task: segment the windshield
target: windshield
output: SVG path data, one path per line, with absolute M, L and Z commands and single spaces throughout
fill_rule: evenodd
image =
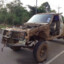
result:
M 51 14 L 39 14 L 35 15 L 30 19 L 29 20 L 27 23 L 49 23 L 53 15 Z

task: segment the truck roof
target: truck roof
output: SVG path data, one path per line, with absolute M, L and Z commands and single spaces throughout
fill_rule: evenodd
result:
M 49 14 L 58 15 L 62 13 L 37 13 L 40 14 Z M 36 15 L 37 15 L 37 14 L 36 13 Z

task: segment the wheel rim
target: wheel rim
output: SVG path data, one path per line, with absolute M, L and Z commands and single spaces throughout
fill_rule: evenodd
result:
M 47 51 L 46 47 L 42 47 L 44 48 L 41 48 L 40 53 L 40 57 L 42 58 L 46 57 L 46 52 L 47 54 L 46 50 Z
M 47 57 L 47 46 L 48 45 L 44 44 L 40 46 L 38 50 L 39 50 L 37 53 L 37 59 L 40 61 L 44 61 Z

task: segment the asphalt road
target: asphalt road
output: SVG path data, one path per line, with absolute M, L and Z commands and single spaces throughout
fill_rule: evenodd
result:
M 18 52 L 15 52 L 10 49 L 11 48 L 5 47 L 2 53 L 1 49 L 3 45 L 0 43 L 0 64 L 39 64 L 37 63 L 36 62 L 33 57 L 32 51 L 28 49 L 22 49 Z M 62 40 L 54 40 L 52 41 L 48 41 L 48 59 L 42 63 L 38 63 L 41 64 L 64 64 L 64 41 Z M 0 40 L 1 42 L 1 38 L 0 36 Z

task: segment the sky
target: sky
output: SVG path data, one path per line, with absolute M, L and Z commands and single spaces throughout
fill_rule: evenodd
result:
M 58 7 L 60 7 L 60 13 L 63 13 L 64 16 L 64 0 L 37 0 L 39 2 L 37 3 L 39 7 L 42 3 L 47 2 L 50 4 L 52 11 L 53 9 L 56 10 L 58 13 Z M 36 0 L 25 0 L 21 0 L 21 2 L 22 2 L 24 7 L 27 7 L 27 5 L 35 6 L 36 4 Z M 12 2 L 14 0 L 4 0 L 6 4 L 7 3 Z

